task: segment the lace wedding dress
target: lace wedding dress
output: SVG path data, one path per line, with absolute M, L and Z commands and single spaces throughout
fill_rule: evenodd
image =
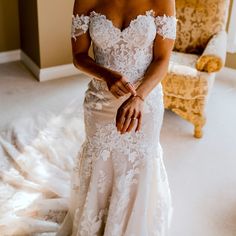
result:
M 171 216 L 171 200 L 167 177 L 163 162 L 162 151 L 159 141 L 160 130 L 162 125 L 163 111 L 162 89 L 161 84 L 154 88 L 145 100 L 142 130 L 121 135 L 116 131 L 115 122 L 115 116 L 118 108 L 129 96 L 117 99 L 109 92 L 105 82 L 92 79 L 87 89 L 84 101 L 78 98 L 64 111 L 57 117 L 49 115 L 43 119 L 30 117 L 15 121 L 11 128 L 0 134 L 0 235 L 7 236 L 60 236 L 75 235 L 84 236 L 166 236 Z M 145 15 L 138 15 L 125 30 L 117 29 L 105 15 L 94 12 L 87 16 L 81 15 L 73 16 L 72 27 L 72 37 L 75 39 L 89 30 L 93 45 L 96 62 L 102 65 L 122 73 L 136 86 L 140 83 L 147 68 L 152 60 L 153 42 L 157 33 L 164 38 L 175 39 L 176 17 L 160 16 L 156 17 L 153 11 L 147 11 Z
M 155 87 L 145 100 L 142 130 L 136 133 L 134 131 L 122 135 L 116 130 L 115 121 L 116 112 L 120 105 L 127 99 L 129 94 L 117 100 L 109 91 L 106 82 L 92 79 L 85 94 L 84 104 L 84 118 L 86 133 L 86 138 L 80 150 L 73 173 L 70 209 L 65 221 L 58 235 L 65 235 L 70 234 L 80 236 L 96 236 L 100 235 L 111 236 L 162 236 L 166 235 L 171 215 L 171 199 L 167 176 L 163 162 L 162 151 L 159 139 L 163 116 L 163 96 L 161 84 Z M 163 36 L 163 40 L 167 38 L 174 39 L 176 32 L 176 18 L 172 16 L 155 16 L 154 11 L 147 11 L 145 15 L 139 15 L 132 21 L 128 27 L 122 30 L 114 26 L 112 22 L 103 15 L 93 11 L 88 16 L 82 15 L 73 16 L 72 33 L 74 40 L 89 30 L 93 45 L 95 61 L 99 64 L 121 73 L 136 86 L 140 83 L 153 57 L 153 44 L 156 34 Z M 73 227 L 70 226 L 69 221 L 73 222 Z

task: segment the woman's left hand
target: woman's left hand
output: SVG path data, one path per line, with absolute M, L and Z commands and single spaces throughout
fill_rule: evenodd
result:
M 131 95 L 119 108 L 117 112 L 116 119 L 116 124 L 117 130 L 121 132 L 121 134 L 123 134 L 132 130 L 135 125 L 136 125 L 135 132 L 139 131 L 141 128 L 143 112 L 143 104 L 144 102 L 140 97 Z

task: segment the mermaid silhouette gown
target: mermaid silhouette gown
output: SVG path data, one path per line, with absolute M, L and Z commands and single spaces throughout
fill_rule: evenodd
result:
M 172 213 L 171 198 L 166 171 L 163 163 L 162 150 L 159 140 L 163 117 L 163 96 L 161 84 L 157 85 L 145 99 L 142 129 L 138 132 L 132 131 L 123 135 L 116 130 L 115 119 L 117 110 L 129 95 L 117 99 L 109 91 L 105 82 L 93 78 L 88 85 L 84 100 L 84 119 L 86 136 L 79 153 L 73 173 L 70 209 L 65 221 L 73 221 L 73 226 L 69 227 L 65 222 L 58 234 L 59 235 L 95 236 L 99 235 L 112 236 L 159 236 L 166 235 Z M 94 11 L 87 15 L 72 15 L 72 37 L 75 41 L 81 35 L 89 31 L 93 45 L 94 54 L 96 63 L 121 73 L 136 86 L 140 83 L 153 57 L 153 43 L 157 33 L 164 38 L 175 39 L 176 31 L 176 16 L 155 16 L 154 11 L 150 10 L 146 14 L 137 16 L 124 31 L 114 26 L 112 22 L 103 15 Z

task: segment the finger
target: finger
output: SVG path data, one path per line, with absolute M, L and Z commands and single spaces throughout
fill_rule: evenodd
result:
M 136 119 L 132 118 L 129 126 L 127 129 L 127 132 L 130 132 L 132 130 L 135 125 L 137 119 L 135 118 Z
M 114 89 L 116 88 L 112 87 L 110 90 L 110 91 L 117 99 L 121 97 L 120 96 L 117 92 L 118 91 Z
M 128 79 L 127 79 L 123 77 L 121 80 L 121 81 L 126 88 L 127 88 L 130 93 L 131 91 L 131 94 L 135 95 L 136 94 L 136 90 L 134 86 L 133 87 L 132 83 L 129 82 Z
M 138 115 L 136 110 L 135 110 L 130 123 L 129 127 L 127 128 L 127 132 L 130 132 L 133 128 L 137 120 L 137 118 L 136 118 Z
M 124 109 L 123 108 L 123 107 L 119 109 L 118 110 L 116 118 L 116 126 L 118 131 L 122 131 L 121 130 L 125 121 L 125 115 L 126 113 Z
M 125 121 L 121 130 L 122 133 L 125 133 L 130 124 L 131 120 L 131 119 L 133 112 L 129 110 L 126 114 L 125 119 Z
M 127 129 L 130 125 L 130 123 L 132 119 L 131 118 L 127 118 L 126 116 L 125 121 L 122 127 L 121 132 L 123 135 L 127 130 Z
M 134 86 L 130 83 L 126 84 L 126 87 L 132 95 L 136 95 L 136 90 Z
M 121 90 L 117 90 L 116 93 L 120 96 L 124 96 L 126 94 Z
M 113 96 L 115 96 L 117 99 L 121 97 L 115 92 L 112 92 Z
M 118 121 L 117 124 L 117 131 L 122 132 L 122 128 L 125 122 L 126 118 L 122 116 L 121 116 Z
M 142 120 L 142 114 L 141 112 L 138 118 L 138 123 L 136 128 L 135 131 L 136 132 L 141 130 Z
M 124 84 L 122 82 L 118 84 L 120 90 L 121 90 L 126 94 L 130 92 L 128 88 L 124 86 Z

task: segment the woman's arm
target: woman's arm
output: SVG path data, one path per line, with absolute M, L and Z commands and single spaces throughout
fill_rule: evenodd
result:
M 88 27 L 87 30 L 82 34 L 77 35 L 73 37 L 71 37 L 72 48 L 73 60 L 74 65 L 81 71 L 86 74 L 99 80 L 104 80 L 106 81 L 111 75 L 112 71 L 97 64 L 89 55 L 89 51 L 91 44 L 91 39 L 90 37 Z M 75 17 L 78 15 L 79 17 L 83 15 L 85 16 L 89 16 L 90 10 L 91 9 L 96 5 L 96 0 L 75 0 L 73 12 L 73 16 Z M 73 19 L 72 25 L 76 24 L 74 20 Z M 89 22 L 87 22 L 88 26 L 89 28 Z
M 132 85 L 127 83 L 129 81 L 123 76 L 117 72 L 109 69 L 97 64 L 89 55 L 89 49 L 91 45 L 91 40 L 88 29 L 89 25 L 89 14 L 96 4 L 98 0 L 75 0 L 73 14 L 73 20 L 72 25 L 74 29 L 74 33 L 71 38 L 73 58 L 73 62 L 76 68 L 77 68 L 84 73 L 91 77 L 95 78 L 99 80 L 104 80 L 107 84 L 110 91 L 114 96 L 118 98 L 128 93 L 134 94 L 136 93 L 135 89 Z M 79 30 L 77 23 L 76 16 L 81 17 L 87 16 L 84 18 L 78 18 L 85 22 L 84 29 L 81 29 L 81 33 L 75 33 Z
M 153 56 L 153 60 L 146 72 L 141 84 L 140 84 L 136 90 L 138 95 L 140 95 L 144 100 L 148 94 L 157 86 L 165 76 L 167 72 L 170 58 L 172 50 L 173 50 L 174 43 L 174 39 L 166 38 L 163 35 L 157 34 L 154 43 Z M 175 16 L 175 1 L 173 0 L 159 0 L 157 4 L 156 5 L 157 11 L 157 15 L 161 16 L 161 17 L 165 15 L 168 16 Z
M 154 42 L 153 53 L 153 58 L 152 62 L 148 68 L 140 85 L 136 89 L 136 96 L 132 96 L 123 103 L 120 107 L 117 112 L 116 119 L 116 124 L 117 130 L 123 134 L 132 130 L 136 125 L 135 131 L 140 131 L 142 123 L 143 107 L 143 102 L 147 96 L 157 85 L 163 79 L 167 72 L 169 63 L 170 56 L 174 45 L 176 21 L 175 16 L 175 4 L 174 0 L 154 0 L 158 3 L 155 3 L 157 16 L 161 16 L 156 18 L 155 18 L 157 26 L 157 34 Z M 137 118 L 137 123 L 134 118 Z

